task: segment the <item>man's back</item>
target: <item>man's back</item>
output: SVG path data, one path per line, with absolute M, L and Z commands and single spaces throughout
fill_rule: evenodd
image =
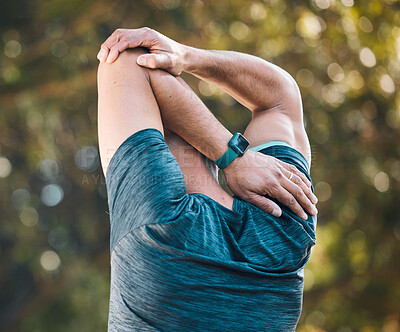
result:
M 299 218 L 282 206 L 283 215 L 278 219 L 252 205 L 235 197 L 232 211 L 204 194 L 186 194 L 183 176 L 161 133 L 154 129 L 146 129 L 133 134 L 118 149 L 110 163 L 107 176 L 111 225 L 111 288 L 109 322 L 109 331 L 155 330 L 176 331 L 266 331 L 287 331 L 294 330 L 301 312 L 303 285 L 303 269 L 315 240 L 315 217 L 311 217 L 306 221 Z M 308 165 L 303 156 L 294 149 L 284 146 L 274 146 L 262 151 L 293 164 L 308 177 Z

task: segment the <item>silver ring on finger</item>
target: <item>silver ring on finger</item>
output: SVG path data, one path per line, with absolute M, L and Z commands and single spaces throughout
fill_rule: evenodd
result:
M 293 173 L 291 171 L 289 178 L 289 180 L 291 180 L 293 176 Z

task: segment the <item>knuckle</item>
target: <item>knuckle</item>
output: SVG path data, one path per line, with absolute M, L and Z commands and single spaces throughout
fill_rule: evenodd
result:
M 299 184 L 302 182 L 299 176 L 295 175 L 293 175 L 292 180 L 294 183 Z
M 176 64 L 176 60 L 171 58 L 172 57 L 168 57 L 167 60 L 167 65 L 171 68 L 175 66 Z
M 144 35 L 148 37 L 149 36 L 153 33 L 153 30 L 151 28 L 147 27 L 143 27 L 142 30 L 144 34 Z
M 124 41 L 125 42 L 120 42 L 117 47 L 118 51 L 121 51 L 127 48 L 127 46 L 128 42 Z
M 297 203 L 296 199 L 292 196 L 289 198 L 289 202 L 288 202 L 290 206 L 293 206 L 297 204 Z
M 276 192 L 278 190 L 279 186 L 279 184 L 277 182 L 273 181 L 269 182 L 271 183 L 267 183 L 267 185 L 269 189 L 269 191 L 274 192 Z
M 299 197 L 303 196 L 303 192 L 301 188 L 297 187 L 295 190 L 295 194 L 298 198 Z

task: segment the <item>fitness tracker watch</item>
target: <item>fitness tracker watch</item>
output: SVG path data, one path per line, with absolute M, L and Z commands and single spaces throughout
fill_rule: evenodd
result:
M 247 139 L 240 133 L 235 133 L 228 143 L 228 149 L 219 159 L 214 162 L 220 169 L 224 169 L 226 167 L 237 157 L 243 156 L 244 154 L 247 150 L 249 146 L 249 143 Z

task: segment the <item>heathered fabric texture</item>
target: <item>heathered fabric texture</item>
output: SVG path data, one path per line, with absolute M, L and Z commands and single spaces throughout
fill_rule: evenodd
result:
M 108 331 L 294 331 L 301 312 L 303 288 L 303 268 L 308 260 L 311 248 L 315 243 L 316 217 L 309 217 L 308 222 L 299 218 L 282 206 L 283 213 L 280 218 L 275 218 L 252 205 L 235 197 L 232 211 L 203 194 L 186 194 L 183 174 L 159 131 L 155 129 L 145 129 L 134 134 L 124 141 L 111 160 L 107 173 L 107 185 L 111 227 L 111 286 Z M 310 178 L 307 162 L 299 152 L 287 146 L 273 146 L 261 151 L 293 164 Z

